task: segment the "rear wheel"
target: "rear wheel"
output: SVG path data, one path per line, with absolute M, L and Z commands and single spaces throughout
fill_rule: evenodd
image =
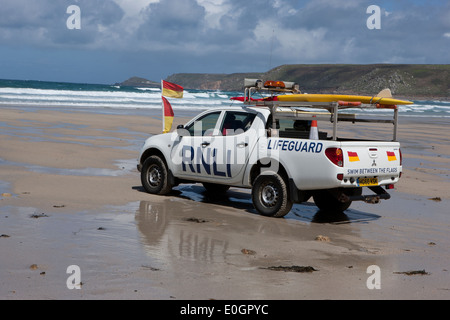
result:
M 173 185 L 169 182 L 168 175 L 168 170 L 166 165 L 164 161 L 159 156 L 155 155 L 146 159 L 142 167 L 141 174 L 141 181 L 144 188 L 148 193 L 154 194 L 158 194 L 163 195 L 169 193 L 172 189 Z
M 348 209 L 352 203 L 352 201 L 343 202 L 338 200 L 342 194 L 349 195 L 347 196 L 356 195 L 361 195 L 362 191 L 362 188 L 354 188 L 350 189 L 336 189 L 324 190 L 316 191 L 313 196 L 314 202 L 319 209 L 323 211 L 332 212 L 342 212 Z
M 279 174 L 268 175 L 262 174 L 255 179 L 252 190 L 252 201 L 257 211 L 264 216 L 277 217 L 284 217 L 291 209 L 293 204 L 289 197 L 288 187 L 284 179 Z

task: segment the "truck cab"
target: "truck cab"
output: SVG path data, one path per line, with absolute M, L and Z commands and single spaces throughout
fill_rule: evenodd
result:
M 175 176 L 185 179 L 190 179 L 214 183 L 220 183 L 241 186 L 246 164 L 253 147 L 257 144 L 259 136 L 257 132 L 264 133 L 267 115 L 251 108 L 236 107 L 223 110 L 217 110 L 204 112 L 184 126 L 177 129 L 177 134 L 179 138 L 175 143 L 171 151 L 171 158 L 175 159 L 173 168 Z

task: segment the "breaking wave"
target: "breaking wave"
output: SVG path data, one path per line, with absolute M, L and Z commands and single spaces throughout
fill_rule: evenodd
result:
M 161 88 L 125 87 L 114 85 L 86 84 L 14 80 L 0 80 L 0 105 L 28 106 L 37 107 L 81 108 L 85 109 L 94 108 L 143 109 L 161 109 Z M 229 92 L 213 90 L 188 90 L 184 91 L 184 99 L 169 99 L 175 112 L 178 110 L 199 111 L 217 107 L 227 106 L 237 103 L 230 101 L 230 97 L 242 95 L 242 92 Z M 399 112 L 405 115 L 435 117 L 450 117 L 450 101 L 414 101 L 414 105 L 399 106 Z M 386 114 L 392 111 L 380 109 L 350 109 L 347 111 L 363 114 L 373 113 L 378 114 Z

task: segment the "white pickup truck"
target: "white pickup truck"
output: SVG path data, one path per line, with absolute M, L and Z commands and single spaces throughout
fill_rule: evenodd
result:
M 381 199 L 390 199 L 386 189 L 391 189 L 401 176 L 402 169 L 400 144 L 396 141 L 397 109 L 393 120 L 376 120 L 394 124 L 394 139 L 390 141 L 376 141 L 352 139 L 340 139 L 337 135 L 337 124 L 341 121 L 359 121 L 353 114 L 337 114 L 341 107 L 336 103 L 281 104 L 271 99 L 252 99 L 245 97 L 243 105 L 224 108 L 216 108 L 203 112 L 171 133 L 155 135 L 147 139 L 139 155 L 138 163 L 142 184 L 146 191 L 153 194 L 167 194 L 179 183 L 202 183 L 209 193 L 225 193 L 231 186 L 251 189 L 253 205 L 259 213 L 266 216 L 282 217 L 290 211 L 293 204 L 306 201 L 312 196 L 318 208 L 325 211 L 342 211 L 347 209 L 353 201 L 360 200 L 375 204 Z M 321 131 L 314 139 L 310 139 L 310 125 L 312 120 L 332 122 L 332 135 Z M 362 190 L 366 187 L 373 192 L 363 196 Z M 322 108 L 327 112 L 318 112 L 316 108 Z

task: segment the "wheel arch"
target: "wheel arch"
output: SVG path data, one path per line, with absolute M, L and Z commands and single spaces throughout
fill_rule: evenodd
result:
M 140 160 L 140 165 L 143 165 L 146 160 L 150 157 L 155 155 L 161 158 L 161 159 L 167 167 L 168 175 L 169 182 L 174 185 L 176 185 L 180 182 L 174 177 L 172 169 L 170 162 L 169 164 L 164 154 L 160 149 L 153 147 L 151 147 L 144 151 L 141 156 L 139 162 Z
M 143 164 L 148 157 L 155 155 L 159 156 L 165 163 L 167 166 L 167 161 L 164 155 L 159 149 L 153 147 L 148 149 L 143 152 L 140 158 L 140 163 Z
M 288 184 L 289 176 L 289 175 L 282 163 L 277 160 L 273 159 L 271 159 L 269 163 L 267 165 L 263 164 L 259 161 L 253 165 L 250 171 L 249 181 L 252 186 L 254 182 L 257 177 L 261 172 L 261 168 L 265 167 L 270 168 L 272 164 L 272 162 L 275 162 L 277 167 L 277 172 Z

